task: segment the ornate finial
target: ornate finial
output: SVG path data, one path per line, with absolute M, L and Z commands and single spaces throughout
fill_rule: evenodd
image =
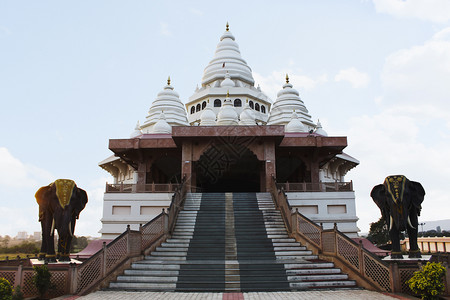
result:
M 227 21 L 226 27 L 226 31 L 229 31 L 229 25 Z
M 286 83 L 289 83 L 289 77 L 287 73 L 286 76 Z
M 229 89 L 227 92 L 227 96 L 225 97 L 229 98 Z
M 169 75 L 167 82 L 168 85 L 170 85 L 171 79 L 170 81 L 170 77 Z

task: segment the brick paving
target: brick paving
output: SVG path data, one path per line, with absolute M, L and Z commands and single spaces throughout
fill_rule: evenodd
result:
M 365 290 L 353 289 L 355 290 L 338 290 L 291 292 L 260 292 L 238 293 L 192 293 L 170 292 L 131 292 L 109 291 L 100 291 L 84 296 L 67 296 L 57 298 L 60 300 L 100 300 L 106 299 L 111 300 L 141 299 L 164 300 L 292 300 L 296 300 L 300 299 L 309 300 L 315 300 L 319 299 L 324 300 L 353 300 L 368 299 L 372 300 L 416 299 L 405 295 L 381 293 Z

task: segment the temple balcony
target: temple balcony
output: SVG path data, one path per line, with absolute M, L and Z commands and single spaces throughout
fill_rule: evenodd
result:
M 339 182 L 329 182 L 307 183 L 304 182 L 300 183 L 292 183 L 288 182 L 284 183 L 278 183 L 277 185 L 278 189 L 283 188 L 285 192 L 346 192 L 353 191 L 353 185 L 352 181 L 348 182 Z
M 127 183 L 109 184 L 107 182 L 106 186 L 105 193 L 174 193 L 180 184 L 174 184 L 170 183 L 166 184 L 125 184 Z

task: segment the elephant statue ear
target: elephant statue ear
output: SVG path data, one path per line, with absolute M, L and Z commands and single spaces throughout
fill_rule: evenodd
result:
M 74 212 L 77 220 L 79 217 L 79 215 L 86 205 L 88 201 L 88 199 L 86 191 L 82 189 L 77 187 L 77 192 L 76 190 L 78 200 L 77 204 L 75 207 Z
M 411 181 L 410 182 L 411 202 L 416 208 L 418 212 L 418 216 L 420 216 L 421 207 L 421 203 L 424 201 L 425 192 L 423 187 L 419 182 Z
M 385 186 L 382 184 L 380 184 L 375 186 L 372 190 L 370 195 L 375 203 L 379 208 L 382 214 L 383 219 L 389 218 L 389 214 L 386 210 L 387 206 L 386 201 L 385 190 Z

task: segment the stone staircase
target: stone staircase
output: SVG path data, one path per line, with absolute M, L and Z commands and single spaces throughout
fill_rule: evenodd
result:
M 272 291 L 283 291 L 328 288 L 354 288 L 356 284 L 331 263 L 322 261 L 303 246 L 288 236 L 280 212 L 276 210 L 269 193 L 188 193 L 186 200 L 184 210 L 180 212 L 173 235 L 142 261 L 136 262 L 110 285 L 109 289 L 114 290 L 157 291 L 219 291 L 223 292 Z

